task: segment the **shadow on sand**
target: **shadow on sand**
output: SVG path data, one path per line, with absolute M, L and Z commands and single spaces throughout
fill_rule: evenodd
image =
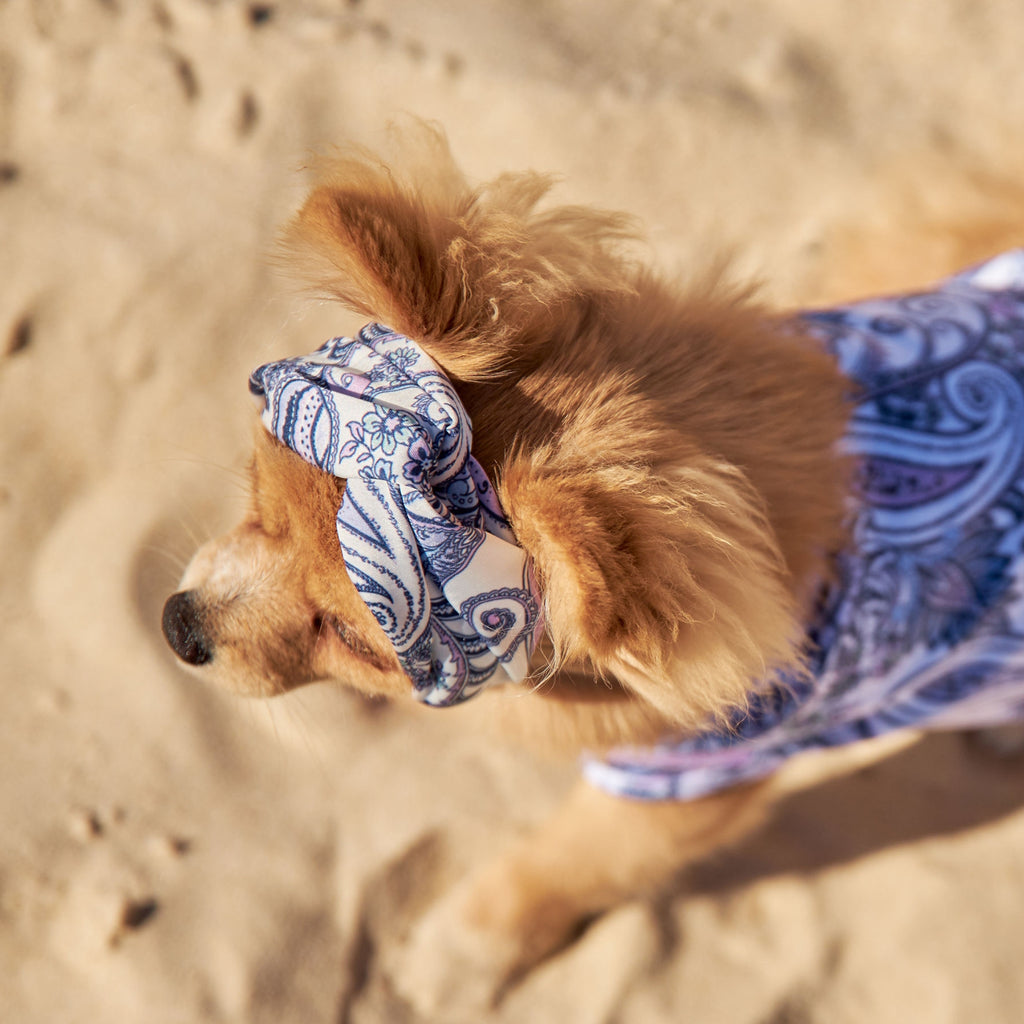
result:
M 805 874 L 847 863 L 874 852 L 932 837 L 952 835 L 994 822 L 1024 807 L 1024 757 L 1001 758 L 984 750 L 966 734 L 935 734 L 877 764 L 786 797 L 777 805 L 765 826 L 748 840 L 689 871 L 682 888 L 691 893 L 718 893 L 781 874 Z

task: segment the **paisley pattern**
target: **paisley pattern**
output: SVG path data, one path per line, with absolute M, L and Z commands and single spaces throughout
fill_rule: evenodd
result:
M 391 641 L 420 701 L 443 707 L 469 699 L 496 676 L 518 682 L 528 675 L 530 655 L 540 630 L 539 604 L 524 550 L 518 546 L 486 474 L 471 454 L 471 421 L 443 372 L 414 342 L 378 324 L 368 324 L 354 338 L 334 338 L 312 355 L 263 365 L 251 374 L 250 389 L 263 403 L 262 421 L 269 431 L 310 463 L 347 481 L 337 520 L 337 531 L 349 577 Z
M 594 784 L 617 794 L 650 799 L 689 799 L 768 774 L 794 753 L 875 736 L 906 727 L 951 728 L 979 727 L 1024 718 L 1024 258 L 1021 249 L 944 282 L 933 292 L 864 302 L 841 309 L 803 314 L 801 323 L 826 345 L 857 389 L 859 400 L 845 444 L 859 458 L 851 548 L 837 555 L 837 584 L 822 597 L 818 618 L 809 631 L 811 679 L 781 679 L 724 730 L 713 730 L 644 750 L 624 750 L 586 764 L 583 771 Z

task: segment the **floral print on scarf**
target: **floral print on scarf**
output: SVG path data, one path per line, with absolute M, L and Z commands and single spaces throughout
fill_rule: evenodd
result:
M 353 338 L 334 338 L 312 355 L 268 364 L 253 372 L 249 388 L 263 403 L 262 420 L 269 431 L 310 463 L 347 481 L 337 520 L 338 537 L 349 576 L 393 645 L 420 701 L 443 707 L 469 699 L 491 680 L 520 681 L 529 673 L 529 659 L 540 630 L 539 604 L 525 552 L 519 547 L 485 472 L 471 454 L 471 421 L 443 372 L 413 341 L 378 324 L 368 324 Z

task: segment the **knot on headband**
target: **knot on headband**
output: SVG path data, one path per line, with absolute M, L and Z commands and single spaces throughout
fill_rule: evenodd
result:
M 393 645 L 420 701 L 445 707 L 471 697 L 501 669 L 512 682 L 525 679 L 539 628 L 539 607 L 525 552 L 519 547 L 486 474 L 470 452 L 472 424 L 444 372 L 413 341 L 378 324 L 368 324 L 353 338 L 333 338 L 312 355 L 263 365 L 252 373 L 249 389 L 265 402 L 261 420 L 270 432 L 308 462 L 348 482 L 337 517 L 338 535 L 348 575 Z

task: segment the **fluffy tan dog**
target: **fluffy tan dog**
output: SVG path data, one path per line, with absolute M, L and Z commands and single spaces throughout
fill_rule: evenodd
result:
M 714 277 L 682 291 L 628 259 L 630 224 L 621 216 L 574 207 L 536 208 L 551 182 L 537 174 L 506 175 L 473 189 L 453 165 L 442 139 L 427 131 L 415 160 L 393 171 L 365 153 L 328 161 L 286 236 L 291 261 L 315 289 L 417 341 L 451 378 L 473 422 L 474 453 L 490 476 L 542 590 L 546 631 L 529 684 L 494 688 L 480 699 L 506 703 L 519 729 L 576 751 L 646 743 L 724 720 L 777 670 L 800 671 L 806 622 L 844 537 L 843 512 L 849 467 L 835 452 L 848 420 L 847 384 L 819 345 Z M 241 694 L 269 696 L 315 680 L 334 680 L 367 694 L 409 699 L 410 684 L 391 646 L 346 574 L 334 523 L 345 484 L 308 464 L 261 429 L 253 461 L 251 510 L 241 526 L 198 551 L 165 611 L 164 630 L 180 658 Z M 469 879 L 423 922 L 413 946 L 448 950 L 403 982 L 420 1004 L 484 999 L 567 939 L 582 919 L 664 881 L 686 863 L 741 835 L 761 818 L 767 787 L 759 783 L 690 802 L 630 802 L 580 784 L 560 813 L 542 831 Z

